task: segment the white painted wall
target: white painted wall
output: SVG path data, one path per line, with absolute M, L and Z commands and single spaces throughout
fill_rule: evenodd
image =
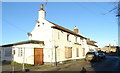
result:
M 87 42 L 87 40 L 83 39 L 82 46 L 84 49 L 85 47 L 85 56 L 86 54 L 89 50 Z
M 42 19 L 40 18 L 44 19 L 45 17 L 45 11 L 44 10 L 40 10 L 38 11 L 39 15 L 38 13 L 39 16 L 38 19 Z
M 38 15 L 38 19 L 36 24 L 35 27 L 32 32 L 31 31 L 32 36 L 29 36 L 29 40 L 35 40 L 44 41 L 45 46 L 44 49 L 44 62 L 55 62 L 56 60 L 55 56 L 57 56 L 57 61 L 61 61 L 70 60 L 68 59 L 66 59 L 65 56 L 65 47 L 72 47 L 72 58 L 69 58 L 72 59 L 78 59 L 86 57 L 84 56 L 83 55 L 83 48 L 85 48 L 85 55 L 89 50 L 88 46 L 86 40 L 87 39 L 80 40 L 80 37 L 77 37 L 77 41 L 76 43 L 75 38 L 76 36 L 71 34 L 70 33 L 69 38 L 71 40 L 67 41 L 67 35 L 68 33 L 63 31 L 52 28 L 51 27 L 51 26 L 55 26 L 54 25 L 46 20 L 45 19 L 45 11 L 40 10 L 38 13 L 39 13 Z M 76 48 L 79 48 L 79 57 L 76 57 Z M 74 44 L 77 43 L 79 44 Z M 80 44 L 82 45 L 77 45 Z
M 43 19 L 39 20 L 40 23 L 37 23 L 35 27 L 31 33 L 32 35 L 32 37 L 29 37 L 29 40 L 35 40 L 44 41 L 45 47 L 46 48 L 52 48 L 52 42 L 51 44 L 52 38 L 52 31 L 51 26 L 54 26 L 52 24 L 47 21 Z
M 34 48 L 44 48 L 42 45 L 38 44 L 25 44 L 21 45 L 13 46 L 13 50 L 15 50 L 14 59 L 15 62 L 21 63 L 34 64 Z M 19 48 L 22 48 L 23 54 L 24 55 L 20 56 L 18 54 L 19 50 L 18 52 Z
M 87 46 L 85 38 L 83 42 L 80 40 L 80 37 L 77 37 L 77 43 L 82 44 L 84 44 L 84 46 L 76 44 L 75 45 L 76 41 L 75 40 L 76 36 L 72 34 L 69 35 L 69 42 L 67 39 L 67 35 L 68 33 L 57 29 L 53 29 L 53 35 L 52 39 L 53 37 L 53 42 L 54 46 L 58 46 L 58 48 L 56 48 L 57 56 L 57 61 L 60 62 L 58 61 L 63 61 L 73 59 L 79 59 L 84 58 L 82 49 L 84 49 L 82 48 L 88 49 Z M 65 56 L 65 47 L 72 47 L 72 58 L 66 59 Z M 79 57 L 76 57 L 76 48 L 80 49 L 79 50 Z M 55 49 L 53 50 L 55 51 Z M 85 51 L 87 51 L 86 49 Z M 53 53 L 55 54 L 55 52 Z
M 45 19 L 46 13 L 44 9 L 44 5 L 42 3 L 40 6 L 40 10 L 38 12 L 38 19 Z
M 54 52 L 53 49 L 54 49 L 53 46 L 53 42 L 52 38 L 53 34 L 52 36 L 53 32 L 52 33 L 53 29 L 50 27 L 54 25 L 44 19 L 39 19 L 38 21 L 41 23 L 37 23 L 35 27 L 31 33 L 32 35 L 33 36 L 28 38 L 31 40 L 35 40 L 44 41 L 45 46 L 44 47 L 44 62 L 54 62 L 54 58 L 53 53 Z
M 91 48 L 93 51 L 97 51 L 98 47 L 90 45 L 88 45 L 90 51 Z
M 67 41 L 67 35 L 68 33 L 63 31 L 52 28 L 51 27 L 51 26 L 55 26 L 54 25 L 43 19 L 39 19 L 39 23 L 37 23 L 35 27 L 31 33 L 32 35 L 33 36 L 28 38 L 31 40 L 35 40 L 44 41 L 45 45 L 44 50 L 44 62 L 54 62 L 56 61 L 55 58 L 55 46 L 58 46 L 58 48 L 56 48 L 57 61 L 62 61 L 67 60 L 69 60 L 65 58 L 65 47 L 73 47 L 72 50 L 72 58 L 70 59 L 78 59 L 83 58 L 83 48 L 85 48 L 85 54 L 88 50 L 88 46 L 87 48 L 86 40 L 85 39 L 81 40 L 80 41 L 80 37 L 77 37 L 77 42 L 76 42 L 75 37 L 76 39 L 76 36 L 71 34 L 69 36 L 69 41 Z M 79 57 L 76 57 L 76 48 L 79 48 Z M 74 44 L 77 43 L 78 43 L 82 45 Z

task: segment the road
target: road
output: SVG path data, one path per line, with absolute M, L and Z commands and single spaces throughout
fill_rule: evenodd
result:
M 92 64 L 92 69 L 93 67 L 95 71 L 120 71 L 120 57 L 112 56 L 107 56 L 107 58 L 106 59 L 99 62 L 93 65 Z
M 82 71 L 82 67 L 84 67 L 84 71 L 86 71 L 82 73 L 93 72 L 97 72 L 95 73 L 99 72 L 103 72 L 102 73 L 104 72 L 102 71 L 107 72 L 111 73 L 110 72 L 112 73 L 116 73 L 118 70 L 119 72 L 120 73 L 120 57 L 114 56 L 106 56 L 106 58 L 101 60 L 97 62 L 89 63 L 91 62 L 82 62 L 82 64 L 76 64 L 72 65 L 67 68 L 60 69 L 59 71 Z
M 106 56 L 106 58 L 101 60 L 97 62 L 94 62 L 90 63 L 92 62 L 87 62 L 83 60 L 81 61 L 75 61 L 70 64 L 69 63 L 61 66 L 54 67 L 48 70 L 46 68 L 45 70 L 43 69 L 44 68 L 40 69 L 40 66 L 38 70 L 37 68 L 32 70 L 30 68 L 30 72 L 27 73 L 32 73 L 37 72 L 38 73 L 42 73 L 41 71 L 45 71 L 47 72 L 42 72 L 45 73 L 60 73 L 58 72 L 63 73 L 120 73 L 120 57 L 114 56 Z M 7 68 L 6 65 L 5 68 Z M 34 66 L 33 68 L 35 68 Z M 84 70 L 83 68 L 84 66 Z M 17 73 L 19 73 L 18 71 Z M 21 71 L 20 73 L 22 73 Z

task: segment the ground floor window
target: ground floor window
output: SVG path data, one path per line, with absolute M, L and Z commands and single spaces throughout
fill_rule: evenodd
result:
M 5 48 L 5 57 L 10 57 L 12 53 L 12 49 L 10 48 Z
M 22 48 L 18 48 L 18 57 L 24 56 L 23 55 L 23 49 Z
M 65 58 L 72 58 L 72 47 L 65 47 Z
M 80 49 L 76 48 L 76 57 L 79 57 L 79 50 Z
M 13 55 L 15 55 L 15 50 L 13 50 Z
M 83 56 L 85 56 L 85 48 L 83 48 Z

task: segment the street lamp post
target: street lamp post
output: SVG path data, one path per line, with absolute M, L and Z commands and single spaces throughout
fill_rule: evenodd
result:
M 55 66 L 57 66 L 57 53 L 56 48 L 57 50 L 58 46 L 55 46 Z

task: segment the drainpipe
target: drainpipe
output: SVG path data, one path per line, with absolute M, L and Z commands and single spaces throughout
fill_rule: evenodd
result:
M 22 71 L 26 70 L 25 69 L 24 63 L 25 59 L 25 47 L 22 49 L 24 49 L 23 60 L 23 64 Z
M 57 66 L 57 61 L 56 50 L 57 47 L 55 45 L 55 66 Z

